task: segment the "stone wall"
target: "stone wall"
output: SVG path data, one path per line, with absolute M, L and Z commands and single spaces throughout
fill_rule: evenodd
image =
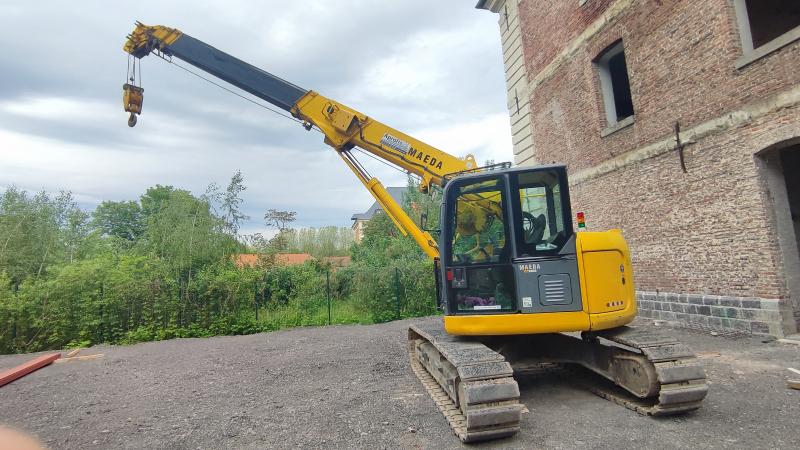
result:
M 724 296 L 646 292 L 636 292 L 640 316 L 660 320 L 685 322 L 707 327 L 733 328 L 758 334 L 786 335 L 782 324 L 791 319 L 793 305 L 789 299 L 776 299 L 744 298 Z

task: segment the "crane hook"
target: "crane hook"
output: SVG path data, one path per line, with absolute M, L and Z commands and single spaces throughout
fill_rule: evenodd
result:
M 130 116 L 128 120 L 128 127 L 134 127 L 137 122 L 137 119 L 136 115 L 141 113 L 143 97 L 143 89 L 126 83 L 123 87 L 124 93 L 123 100 L 125 112 L 130 112 Z

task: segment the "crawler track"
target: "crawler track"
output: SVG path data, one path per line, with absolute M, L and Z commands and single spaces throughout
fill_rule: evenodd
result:
M 700 408 L 707 391 L 705 371 L 698 363 L 692 350 L 672 338 L 626 327 L 598 333 L 598 336 L 615 343 L 624 345 L 642 353 L 654 366 L 660 388 L 657 396 L 641 399 L 620 388 L 603 387 L 596 383 L 587 382 L 581 383 L 594 393 L 643 414 L 657 417 L 682 413 Z
M 414 325 L 409 328 L 408 349 L 412 367 L 458 437 L 464 442 L 494 439 L 514 435 L 518 430 L 522 406 L 519 402 L 519 388 L 512 376 L 514 371 L 505 357 L 491 348 L 529 349 L 523 354 L 514 351 L 515 369 L 537 366 L 575 383 L 600 396 L 642 414 L 656 417 L 682 413 L 700 408 L 707 391 L 705 373 L 690 349 L 671 338 L 627 327 L 601 332 L 594 335 L 613 343 L 609 346 L 596 339 L 588 342 L 565 335 L 524 336 L 505 339 L 489 338 L 485 344 L 475 339 L 447 335 L 441 324 L 430 324 L 423 327 Z
M 510 365 L 502 356 L 480 343 L 448 335 L 441 325 L 423 327 L 412 325 L 409 329 L 408 347 L 412 367 L 461 441 L 466 442 L 495 439 L 510 436 L 518 432 L 522 407 L 519 403 L 519 390 Z

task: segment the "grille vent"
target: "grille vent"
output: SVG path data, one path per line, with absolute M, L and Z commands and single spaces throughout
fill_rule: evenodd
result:
M 554 305 L 562 305 L 571 304 L 573 300 L 572 296 L 570 274 L 547 274 L 539 276 L 539 295 L 540 303 L 545 306 Z
M 545 292 L 545 301 L 549 303 L 554 302 L 562 302 L 565 300 L 564 289 L 564 280 L 550 280 L 544 282 Z

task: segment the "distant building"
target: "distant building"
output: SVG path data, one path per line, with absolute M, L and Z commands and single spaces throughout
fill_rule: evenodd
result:
M 800 234 L 800 88 L 800 0 L 480 0 L 476 7 L 497 13 L 506 74 L 507 96 L 515 163 L 522 165 L 562 162 L 568 165 L 573 211 L 584 211 L 588 230 L 621 229 L 631 248 L 640 314 L 645 317 L 688 322 L 702 326 L 728 327 L 779 336 L 796 332 L 800 323 L 800 258 L 797 241 Z
M 364 213 L 360 214 L 354 214 L 351 218 L 354 222 L 351 228 L 354 230 L 354 237 L 356 242 L 359 244 L 364 232 L 364 226 L 373 216 L 376 213 L 384 210 L 376 200 L 371 207 Z M 407 187 L 388 187 L 386 189 L 389 194 L 397 203 L 402 205 L 402 201 L 403 193 L 407 192 Z

